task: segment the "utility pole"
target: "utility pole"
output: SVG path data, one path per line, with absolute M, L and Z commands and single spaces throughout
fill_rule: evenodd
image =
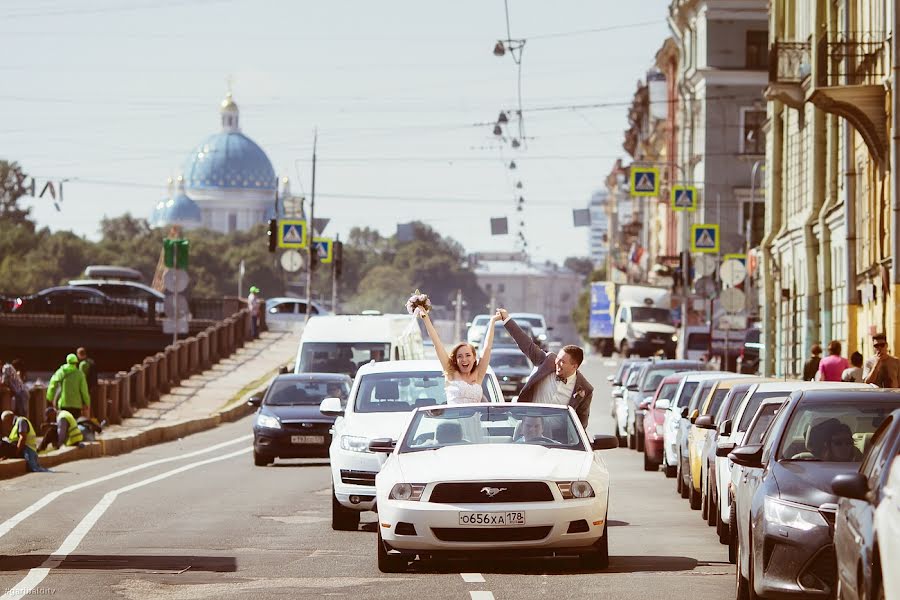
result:
M 316 159 L 317 137 L 317 131 L 315 129 L 312 162 L 311 195 L 310 209 L 308 218 L 307 233 L 307 270 L 306 293 L 306 321 L 308 321 L 312 315 L 312 289 L 314 252 L 316 252 L 313 242 L 315 236 L 314 227 L 315 192 L 316 186 Z
M 332 252 L 331 272 L 332 284 L 331 305 L 331 309 L 334 314 L 338 314 L 337 307 L 337 272 L 336 274 L 337 258 Z M 335 241 L 339 241 L 339 235 L 336 234 Z
M 461 332 L 462 328 L 462 294 L 461 289 L 458 289 L 456 293 L 455 308 L 455 329 L 456 339 L 461 339 L 464 337 Z

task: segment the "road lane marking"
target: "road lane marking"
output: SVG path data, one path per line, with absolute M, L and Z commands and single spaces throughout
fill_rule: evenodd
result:
M 18 583 L 12 586 L 6 594 L 0 596 L 0 600 L 17 600 L 33 591 L 49 574 L 51 570 L 58 567 L 76 549 L 98 521 L 120 494 L 166 479 L 173 476 L 205 465 L 230 459 L 241 455 L 250 452 L 253 448 L 245 448 L 231 453 L 188 464 L 137 482 L 116 489 L 106 493 L 100 501 L 96 504 L 67 537 L 56 551 L 43 562 L 41 566 L 30 570 L 26 577 Z
M 492 592 L 488 591 L 471 591 L 470 596 L 471 600 L 494 600 L 494 596 Z
M 232 440 L 215 445 L 205 449 L 181 455 L 157 460 L 118 471 L 55 491 L 48 494 L 0 524 L 0 538 L 6 535 L 20 523 L 62 495 L 116 478 L 159 465 L 209 453 L 237 443 L 241 443 L 252 439 L 253 435 L 249 434 Z
M 465 582 L 470 583 L 481 583 L 485 582 L 484 577 L 479 573 L 461 573 L 460 575 Z

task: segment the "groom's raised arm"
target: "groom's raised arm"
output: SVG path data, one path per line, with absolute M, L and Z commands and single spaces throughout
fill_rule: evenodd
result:
M 502 309 L 498 309 L 506 329 L 517 344 L 519 348 L 531 361 L 536 366 L 542 364 L 548 355 L 534 342 L 532 338 L 519 327 L 512 318 L 510 318 L 508 312 Z

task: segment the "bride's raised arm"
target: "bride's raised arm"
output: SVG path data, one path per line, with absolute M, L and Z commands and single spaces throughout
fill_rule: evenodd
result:
M 441 341 L 438 333 L 427 312 L 417 309 L 423 320 L 427 331 L 434 345 L 436 353 L 445 373 L 447 373 L 449 368 L 449 357 Z
M 481 384 L 489 366 L 495 328 L 498 317 L 496 314 L 491 317 L 484 339 L 483 353 L 478 362 L 476 373 L 476 383 Z

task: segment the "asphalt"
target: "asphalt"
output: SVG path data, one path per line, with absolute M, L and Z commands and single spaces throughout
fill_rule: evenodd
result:
M 734 571 L 714 532 L 675 492 L 674 483 L 661 473 L 644 473 L 640 454 L 623 448 L 602 453 L 611 472 L 610 567 L 602 572 L 587 572 L 574 559 L 415 562 L 406 574 L 380 574 L 375 563 L 374 514 L 367 513 L 358 532 L 333 532 L 330 528 L 330 475 L 326 460 L 280 461 L 266 468 L 253 467 L 249 437 L 252 422 L 250 417 L 171 442 L 142 448 L 127 454 L 66 463 L 49 474 L 31 474 L 0 483 L 0 598 L 21 598 L 24 590 L 33 586 L 32 595 L 62 598 L 198 600 L 202 599 L 358 597 L 377 599 L 411 598 L 456 599 L 600 598 L 633 599 L 721 599 L 733 595 Z M 612 432 L 606 375 L 612 373 L 614 362 L 589 357 L 583 369 L 596 388 L 590 428 L 595 433 Z M 23 517 L 22 512 L 43 499 L 47 504 Z

